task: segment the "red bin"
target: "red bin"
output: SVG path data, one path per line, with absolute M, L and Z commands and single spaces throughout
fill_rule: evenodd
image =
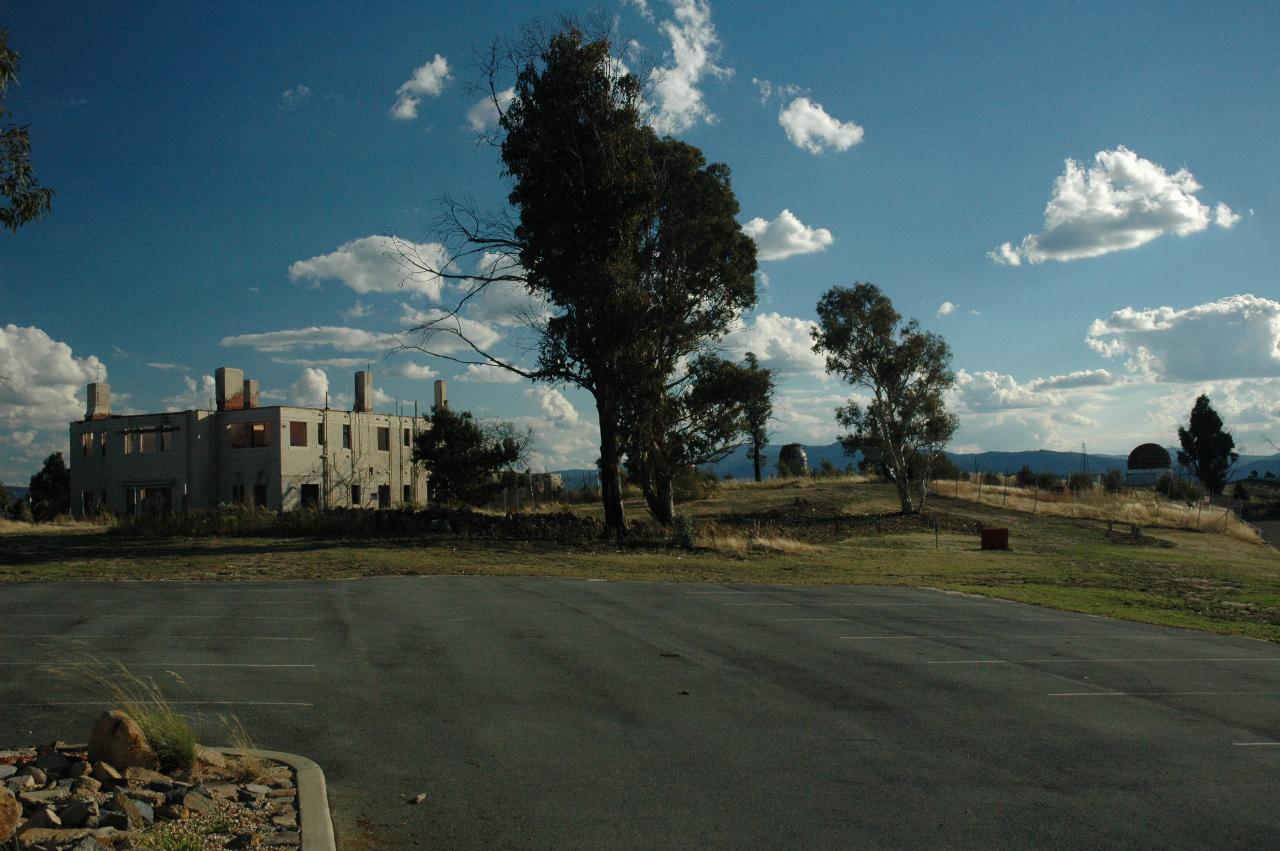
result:
M 1009 550 L 1009 530 L 1006 528 L 983 528 L 981 531 L 981 550 Z

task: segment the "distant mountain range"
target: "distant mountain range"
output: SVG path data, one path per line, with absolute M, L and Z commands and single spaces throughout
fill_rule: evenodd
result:
M 1014 473 L 1024 465 L 1036 472 L 1050 472 L 1063 476 L 1080 471 L 1083 465 L 1081 453 L 1046 450 L 967 453 L 946 452 L 947 456 L 962 470 L 972 472 Z M 745 447 L 740 447 L 721 461 L 704 467 L 714 471 L 718 476 L 744 479 L 753 477 L 753 466 Z M 1269 471 L 1280 477 L 1280 452 L 1270 456 L 1242 455 L 1233 472 L 1233 480 L 1247 478 L 1254 470 L 1262 477 Z M 845 456 L 839 443 L 804 447 L 811 467 L 818 468 L 825 459 L 838 469 L 843 470 L 852 463 L 856 466 L 856 460 Z M 1088 453 L 1087 461 L 1089 472 L 1102 473 L 1111 468 L 1125 470 L 1128 456 Z M 558 470 L 568 488 L 580 487 L 583 482 L 595 483 L 595 469 Z M 771 444 L 764 449 L 768 463 L 762 466 L 762 475 L 769 478 L 776 473 L 776 461 L 782 446 Z M 1177 447 L 1166 447 L 1175 459 Z
M 25 486 L 17 486 L 5 484 L 5 489 L 11 502 L 16 501 L 20 499 L 25 501 L 28 497 L 29 487 Z

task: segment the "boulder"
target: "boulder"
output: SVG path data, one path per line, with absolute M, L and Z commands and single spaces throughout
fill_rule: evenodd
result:
M 159 768 L 159 760 L 138 723 L 122 710 L 112 710 L 100 716 L 89 735 L 88 754 L 90 762 L 103 761 L 119 769 L 136 766 L 154 770 Z
M 16 774 L 17 770 L 16 766 L 8 764 L 0 764 L 0 780 L 6 779 Z
M 226 757 L 219 752 L 197 744 L 196 753 L 197 762 L 216 768 L 227 768 L 230 764 Z
M 68 827 L 96 827 L 100 812 L 98 802 L 92 798 L 82 797 L 75 797 L 64 807 L 60 815 L 63 824 Z M 91 825 L 87 824 L 91 819 L 95 823 Z
M 103 784 L 98 780 L 90 776 L 84 776 L 75 780 L 71 787 L 73 794 L 97 794 L 101 789 Z
M 73 763 L 67 773 L 67 776 L 77 779 L 85 776 L 91 774 L 92 770 L 91 763 L 81 760 Z
M 129 798 L 121 790 L 116 790 L 112 798 L 111 807 L 114 811 L 123 814 L 127 822 L 127 830 L 138 830 L 147 826 L 147 821 L 137 802 Z
M 150 769 L 137 766 L 131 766 L 124 769 L 124 778 L 131 785 L 149 786 L 151 788 L 166 790 L 173 787 L 174 781 L 164 774 Z
M 117 769 L 109 763 L 102 761 L 95 761 L 93 765 L 92 777 L 103 784 L 120 784 L 123 780 L 122 776 Z
M 15 833 L 19 823 L 22 819 L 22 807 L 14 796 L 6 790 L 0 790 L 0 843 L 7 842 Z

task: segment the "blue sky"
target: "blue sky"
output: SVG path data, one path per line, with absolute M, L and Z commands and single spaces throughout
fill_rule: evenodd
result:
M 651 0 L 610 5 L 625 63 L 657 70 L 650 95 L 655 123 L 731 166 L 742 219 L 761 247 L 761 304 L 724 343 L 730 354 L 753 349 L 781 374 L 776 439 L 824 443 L 836 437 L 833 410 L 852 390 L 824 374 L 806 339 L 817 297 L 832 284 L 869 280 L 954 347 L 959 449 L 1077 448 L 1121 452 L 1146 439 L 1167 443 L 1199 392 L 1208 392 L 1247 451 L 1269 452 L 1264 435 L 1280 442 L 1280 174 L 1273 161 L 1280 130 L 1280 16 L 1274 4 L 803 4 Z M 0 479 L 24 483 L 48 452 L 66 445 L 66 422 L 83 412 L 83 384 L 103 368 L 121 412 L 206 405 L 214 367 L 241 366 L 275 402 L 349 401 L 352 371 L 371 362 L 386 410 L 398 399 L 429 401 L 431 378 L 448 378 L 453 405 L 531 425 L 539 435 L 537 462 L 553 468 L 591 464 L 597 435 L 590 398 L 574 390 L 480 380 L 451 363 L 387 352 L 406 315 L 431 309 L 432 287 L 406 287 L 382 248 L 390 235 L 429 247 L 438 198 L 449 193 L 500 210 L 506 191 L 495 150 L 478 144 L 468 114 L 478 100 L 477 54 L 533 17 L 592 7 L 567 3 L 473 3 L 289 4 L 57 4 L 15 2 L 0 17 L 24 63 L 5 103 L 16 123 L 30 124 L 37 175 L 57 192 L 51 217 L 0 237 L 0 459 Z M 492 313 L 476 319 L 501 351 L 511 330 Z

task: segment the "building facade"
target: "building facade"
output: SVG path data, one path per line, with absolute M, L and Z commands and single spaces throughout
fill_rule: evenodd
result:
M 211 508 L 224 504 L 241 504 L 273 510 L 291 510 L 304 507 L 390 507 L 397 504 L 424 505 L 427 500 L 426 472 L 412 461 L 414 437 L 426 424 L 414 417 L 372 412 L 372 376 L 368 371 L 357 372 L 354 410 L 258 405 L 257 381 L 245 381 L 239 369 L 218 369 L 216 409 L 133 415 L 111 415 L 109 385 L 89 384 L 86 418 L 70 424 L 70 469 L 72 513 L 79 518 L 105 507 L 117 514 Z M 437 381 L 436 398 L 444 402 L 444 384 Z

